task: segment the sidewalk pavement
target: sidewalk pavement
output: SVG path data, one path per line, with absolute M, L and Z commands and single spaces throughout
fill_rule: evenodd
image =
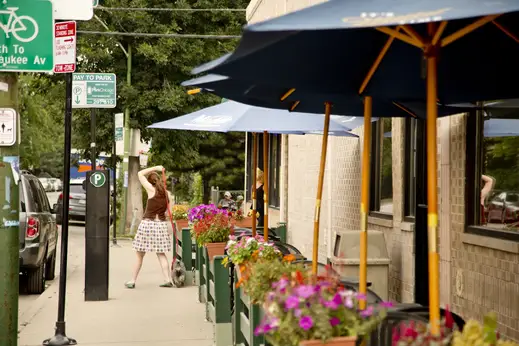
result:
M 110 300 L 102 302 L 85 302 L 83 293 L 84 285 L 84 265 L 79 265 L 68 272 L 66 304 L 66 335 L 76 339 L 79 345 L 99 346 L 103 345 L 154 346 L 213 346 L 213 328 L 211 323 L 205 321 L 205 306 L 197 302 L 197 290 L 195 285 L 182 288 L 160 288 L 162 277 L 158 260 L 154 254 L 147 255 L 135 290 L 127 290 L 123 285 L 130 277 L 135 255 L 129 242 L 119 242 L 121 247 L 110 247 Z M 40 346 L 43 340 L 54 335 L 54 330 L 57 313 L 58 279 L 34 303 L 34 307 L 25 313 L 19 328 L 19 346 Z

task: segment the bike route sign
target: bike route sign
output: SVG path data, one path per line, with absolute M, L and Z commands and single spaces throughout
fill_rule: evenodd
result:
M 72 95 L 73 93 L 72 106 L 74 108 L 116 108 L 116 75 L 107 73 L 74 73 L 73 76 Z
M 53 9 L 51 1 L 47 0 L 7 0 L 0 3 L 0 71 L 27 72 L 49 72 L 54 70 L 54 30 Z

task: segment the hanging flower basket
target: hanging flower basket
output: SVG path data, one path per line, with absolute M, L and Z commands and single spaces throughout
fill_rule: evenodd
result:
M 235 220 L 235 226 L 241 228 L 252 228 L 252 217 L 246 217 L 240 220 Z
M 352 336 L 354 337 L 336 337 L 329 340 L 323 343 L 323 341 L 319 340 L 310 340 L 302 341 L 300 342 L 300 346 L 355 346 L 357 341 L 357 337 Z

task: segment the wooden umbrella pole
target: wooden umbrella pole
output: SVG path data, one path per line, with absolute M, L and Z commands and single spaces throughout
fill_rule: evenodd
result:
M 429 282 L 429 301 L 431 332 L 435 335 L 439 335 L 440 331 L 439 289 L 439 257 L 437 245 L 438 230 L 437 177 L 437 58 L 434 52 L 429 52 L 432 54 L 427 56 L 427 140 L 427 176 L 428 220 L 428 243 L 429 251 L 428 260 Z
M 264 223 L 263 227 L 264 233 L 264 239 L 267 243 L 268 239 L 268 228 L 269 224 L 268 221 L 269 191 L 269 154 L 268 150 L 269 148 L 269 135 L 267 131 L 264 131 L 263 136 L 263 152 L 264 170 L 263 174 L 264 180 L 263 184 L 264 196 Z
M 312 264 L 312 270 L 313 274 L 317 274 L 318 266 L 319 233 L 321 205 L 322 195 L 323 189 L 326 160 L 328 141 L 328 136 L 330 119 L 332 104 L 329 102 L 325 102 L 325 107 L 324 128 L 322 138 L 322 145 L 320 163 L 320 167 L 318 179 L 317 193 L 315 207 L 314 224 L 313 241 Z
M 359 292 L 366 295 L 367 289 L 367 225 L 369 202 L 369 191 L 370 169 L 370 154 L 371 132 L 372 102 L 372 97 L 367 95 L 364 99 L 364 125 L 363 146 L 362 159 L 361 182 L 361 191 L 360 214 L 361 219 L 360 230 L 360 253 L 359 284 Z M 360 309 L 366 309 L 366 300 L 360 300 Z
M 251 190 L 252 196 L 252 236 L 255 237 L 257 232 L 257 210 L 256 187 L 257 179 L 258 157 L 258 138 L 257 133 L 252 133 L 253 144 L 252 163 L 253 161 L 252 184 L 252 192 Z

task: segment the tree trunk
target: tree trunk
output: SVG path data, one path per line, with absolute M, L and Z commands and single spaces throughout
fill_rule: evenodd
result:
M 128 204 L 126 220 L 126 229 L 131 229 L 132 233 L 135 232 L 138 225 L 142 218 L 143 214 L 142 187 L 139 181 L 138 176 L 138 172 L 140 168 L 139 157 L 129 156 L 128 185 Z M 134 229 L 131 228 L 133 225 Z
M 209 204 L 211 193 L 211 188 L 209 185 L 209 179 L 205 178 L 207 177 L 202 176 L 203 192 L 203 203 L 205 204 Z M 214 202 L 217 203 L 217 202 L 218 201 Z

